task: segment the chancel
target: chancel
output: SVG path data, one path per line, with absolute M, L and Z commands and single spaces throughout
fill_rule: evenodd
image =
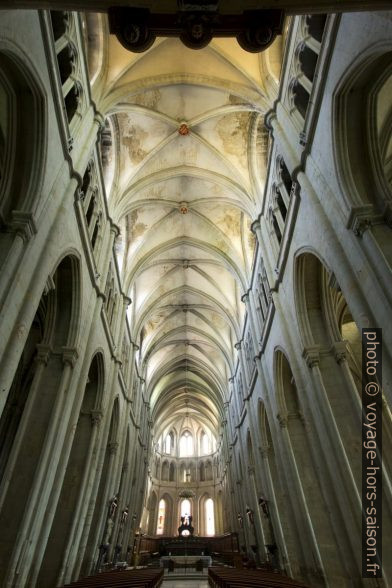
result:
M 7 588 L 53 588 L 63 586 L 180 586 L 185 577 L 190 586 L 290 586 L 320 588 L 386 587 L 392 584 L 392 424 L 391 420 L 392 330 L 392 14 L 388 0 L 257 0 L 131 1 L 114 3 L 109 0 L 0 0 L 0 586 Z

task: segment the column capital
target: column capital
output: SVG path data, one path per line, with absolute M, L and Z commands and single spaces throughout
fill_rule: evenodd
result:
M 96 286 L 97 298 L 101 298 L 103 305 L 106 301 L 106 297 L 105 293 L 101 290 L 100 290 L 98 286 Z M 98 280 L 100 276 L 100 274 L 96 274 L 95 279 Z
M 270 447 L 266 445 L 262 445 L 264 446 L 259 447 L 259 450 L 261 455 L 263 459 L 267 459 L 269 455 L 270 451 Z
M 278 413 L 277 415 L 277 419 L 281 428 L 286 428 L 288 424 L 288 416 L 281 413 Z
M 98 426 L 100 423 L 102 419 L 103 415 L 102 411 L 98 410 L 92 410 L 90 414 L 91 418 L 91 422 L 92 426 Z
M 105 118 L 102 113 L 94 108 L 94 121 L 99 127 L 98 132 L 100 132 L 104 130 L 105 126 Z
M 368 204 L 366 205 L 352 206 L 350 213 L 347 223 L 347 228 L 351 229 L 357 237 L 362 237 L 365 231 L 369 229 L 373 224 L 377 224 L 381 220 L 379 215 L 376 213 L 372 204 Z
M 116 237 L 120 235 L 120 229 L 118 225 L 109 217 L 110 227 L 111 234 L 112 232 L 115 238 Z
M 248 288 L 243 294 L 241 297 L 241 301 L 244 303 L 249 300 L 249 298 L 250 288 Z
M 340 365 L 342 363 L 346 361 L 347 357 L 347 350 L 346 343 L 343 341 L 336 341 L 338 342 L 334 342 L 332 348 L 336 362 Z
M 44 288 L 44 292 L 43 290 L 44 295 L 48 295 L 51 291 L 55 290 L 55 283 L 53 279 L 53 276 L 49 275 L 47 279 Z
M 252 222 L 251 227 L 250 227 L 253 234 L 256 234 L 256 230 L 257 232 L 260 228 L 260 217 L 257 218 L 257 219 Z
M 271 109 L 265 114 L 264 121 L 265 126 L 269 132 L 273 132 L 273 122 L 276 118 L 276 113 L 275 109 Z
M 303 349 L 302 355 L 304 358 L 309 368 L 312 368 L 319 365 L 320 357 L 320 351 L 318 346 L 309 346 L 309 347 Z
M 37 344 L 36 349 L 37 347 L 37 353 L 35 359 L 36 362 L 41 363 L 45 365 L 48 363 L 50 355 L 52 351 L 51 347 L 49 345 L 40 343 L 42 344 Z
M 76 349 L 77 348 L 74 348 L 62 347 L 62 359 L 64 364 L 68 364 L 72 369 L 74 367 L 78 358 L 78 353 Z
M 28 212 L 13 210 L 11 214 L 11 226 L 14 232 L 20 236 L 25 243 L 29 241 L 37 232 L 36 224 L 34 218 L 32 214 Z
M 118 450 L 119 444 L 118 442 L 112 442 L 110 443 L 109 443 L 107 447 L 108 447 L 109 454 L 112 455 L 116 454 L 117 450 Z
M 123 292 L 122 291 L 123 301 L 124 303 L 127 307 L 131 305 L 132 303 L 132 299 Z

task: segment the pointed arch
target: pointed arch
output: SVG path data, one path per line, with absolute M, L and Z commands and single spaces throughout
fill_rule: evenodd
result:
M 38 73 L 27 55 L 9 40 L 3 37 L 0 41 L 0 86 L 5 118 L 2 117 L 0 136 L 0 220 L 10 226 L 27 214 L 35 215 L 40 201 L 41 189 L 46 159 L 47 133 L 47 123 L 45 90 Z M 34 221 L 28 229 L 35 233 Z

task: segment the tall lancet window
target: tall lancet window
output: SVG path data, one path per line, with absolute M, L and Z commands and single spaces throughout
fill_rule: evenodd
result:
M 206 455 L 210 453 L 209 440 L 208 435 L 204 432 L 203 431 L 201 438 L 201 451 L 203 455 Z
M 181 503 L 181 517 L 189 517 L 191 514 L 191 504 L 189 500 L 188 499 L 184 499 Z
M 162 535 L 164 531 L 165 518 L 166 508 L 166 503 L 164 499 L 161 499 L 159 503 L 158 515 L 157 528 L 157 535 Z
M 193 438 L 190 432 L 189 431 L 185 431 L 181 437 L 180 442 L 180 457 L 187 457 L 193 455 Z
M 205 505 L 206 528 L 206 534 L 209 535 L 215 535 L 215 531 L 214 510 L 214 505 L 213 500 L 210 498 L 206 500 Z
M 167 454 L 171 454 L 172 444 L 172 439 L 171 434 L 168 434 L 165 439 L 165 453 Z

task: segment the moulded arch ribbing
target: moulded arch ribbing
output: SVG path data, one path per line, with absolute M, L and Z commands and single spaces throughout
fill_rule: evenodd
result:
M 192 393 L 194 394 L 195 398 L 189 398 L 190 395 L 185 392 L 182 387 L 177 385 L 169 386 L 160 396 L 154 404 L 153 414 L 154 414 L 158 423 L 158 414 L 162 409 L 163 404 L 164 409 L 174 413 L 177 408 L 183 408 L 184 400 L 187 400 L 189 406 L 202 413 L 205 407 L 205 412 L 216 418 L 219 416 L 219 412 L 222 413 L 222 404 L 218 398 L 217 402 L 209 393 L 208 386 L 204 386 L 200 384 L 191 388 Z M 170 401 L 171 403 L 170 407 L 166 404 Z
M 167 298 L 174 296 L 177 294 L 185 294 L 183 293 L 193 294 L 207 300 L 221 312 L 227 316 L 232 324 L 232 319 L 230 314 L 223 306 L 220 302 L 211 296 L 201 291 L 187 285 L 183 285 L 167 292 L 161 296 L 160 301 L 161 302 Z M 141 313 L 139 318 L 134 328 L 134 336 L 136 341 L 140 335 L 141 329 L 146 321 L 156 310 L 156 301 L 153 301 L 144 311 L 140 311 Z M 236 335 L 238 330 L 236 327 L 235 329 Z
M 153 354 L 164 347 L 174 343 L 169 338 L 185 331 L 197 334 L 208 340 L 211 346 L 219 348 L 224 356 L 230 368 L 233 369 L 233 362 L 230 356 L 230 350 L 218 340 L 214 338 L 209 334 L 196 327 L 185 324 L 172 329 L 160 337 L 155 343 L 150 346 L 150 348 L 145 350 L 145 357 L 151 358 Z M 186 338 L 175 341 L 186 341 L 189 339 Z M 192 340 L 189 340 L 189 344 L 192 345 Z M 202 339 L 203 344 L 206 344 Z
M 37 215 L 43 183 L 45 166 L 47 155 L 47 126 L 48 128 L 46 89 L 37 70 L 27 54 L 11 40 L 3 36 L 0 40 L 0 78 L 6 91 L 11 108 L 8 118 L 9 129 L 8 143 L 5 147 L 4 169 L 0 183 L 0 194 L 3 201 L 1 214 L 7 222 L 17 221 L 18 217 L 13 213 L 13 219 L 9 215 L 14 211 Z M 28 148 L 27 154 L 23 151 Z
M 94 361 L 97 365 L 98 385 L 97 384 L 96 402 L 94 408 L 94 410 L 98 411 L 102 410 L 103 403 L 103 399 L 105 387 L 105 377 L 106 373 L 105 368 L 105 357 L 103 348 L 100 347 L 93 351 L 90 362 L 89 361 L 90 368 Z
M 159 423 L 159 414 L 162 410 L 174 414 L 177 408 L 183 410 L 185 401 L 197 412 L 207 415 L 217 422 L 218 416 L 222 417 L 223 409 L 223 404 L 219 398 L 214 398 L 210 393 L 209 387 L 200 383 L 190 387 L 189 391 L 193 394 L 187 394 L 184 390 L 184 383 L 181 382 L 176 385 L 169 385 L 160 395 L 154 403 L 153 412 L 154 417 L 157 423 Z M 169 408 L 167 403 L 171 403 Z M 189 397 L 194 396 L 194 398 Z
M 306 266 L 306 257 L 311 256 L 329 273 L 328 266 L 316 250 L 310 247 L 302 247 L 294 254 L 294 298 L 297 318 L 299 329 L 299 333 L 304 347 L 312 346 L 318 343 L 314 339 L 309 319 L 308 312 L 306 294 L 308 290 L 308 285 L 306 282 L 306 272 L 308 268 Z
M 269 105 L 265 97 L 261 94 L 243 84 L 232 82 L 213 76 L 197 74 L 178 73 L 176 74 L 164 74 L 142 78 L 122 85 L 116 88 L 112 87 L 109 92 L 105 97 L 98 105 L 101 112 L 109 112 L 114 108 L 116 104 L 123 102 L 127 99 L 131 101 L 133 96 L 141 93 L 141 91 L 147 92 L 162 87 L 180 85 L 191 85 L 202 88 L 207 88 L 225 92 L 229 91 L 233 95 L 240 98 L 245 102 L 253 105 L 261 110 L 267 112 Z
M 192 375 L 186 377 L 185 373 L 188 368 L 189 374 L 195 373 L 194 374 L 201 379 L 209 381 L 209 385 L 213 385 L 209 376 L 210 373 L 204 367 L 197 371 L 190 366 L 190 360 L 200 363 L 200 357 L 188 356 L 188 363 L 185 361 L 178 363 L 173 367 L 174 364 L 170 362 L 166 358 L 162 360 L 156 370 L 152 370 L 150 374 L 151 379 L 156 378 L 156 374 L 165 370 L 164 375 L 159 379 L 168 378 L 170 374 L 174 374 L 171 379 L 177 379 L 190 377 L 191 381 L 193 381 Z M 212 372 L 213 379 L 217 381 L 217 386 L 222 389 L 226 380 L 225 375 L 216 371 Z M 207 359 L 207 352 L 200 348 L 200 353 Z M 209 368 L 212 370 L 212 363 Z M 158 382 L 155 387 L 156 389 L 158 386 Z
M 132 182 L 129 186 L 124 188 L 120 199 L 117 204 L 114 212 L 117 223 L 128 211 L 127 207 L 129 202 L 132 202 L 134 196 L 142 190 L 151 186 L 155 186 L 159 183 L 170 179 L 183 177 L 204 180 L 220 186 L 237 195 L 239 200 L 243 203 L 248 201 L 251 206 L 252 202 L 247 192 L 240 184 L 220 173 L 185 164 L 182 164 L 177 166 L 163 169 L 151 173 Z M 247 209 L 248 215 L 252 217 L 253 210 Z
M 199 381 L 204 382 L 208 385 L 208 389 L 212 391 L 218 400 L 223 398 L 224 383 L 224 379 L 214 372 L 211 367 L 204 365 L 200 367 L 194 367 L 200 363 L 199 360 L 192 365 L 192 359 L 188 358 L 187 360 L 180 362 L 176 361 L 168 362 L 161 364 L 158 371 L 151 379 L 151 383 L 148 390 L 150 399 L 155 398 L 156 395 L 161 393 L 165 388 L 180 387 L 189 385 L 196 386 Z M 191 377 L 193 372 L 195 377 Z
M 143 256 L 141 260 L 138 260 L 134 268 L 130 270 L 128 278 L 124 286 L 124 290 L 129 292 L 132 288 L 132 284 L 143 269 L 144 265 L 149 263 L 157 256 L 176 247 L 183 246 L 193 247 L 199 249 L 215 256 L 221 263 L 233 276 L 240 284 L 245 293 L 247 281 L 240 269 L 229 256 L 224 253 L 217 247 L 207 242 L 199 240 L 194 238 L 182 236 L 177 238 L 165 241 L 163 244 L 158 245 Z
M 58 257 L 53 269 L 49 276 L 51 283 L 49 289 L 59 275 L 59 270 L 68 261 L 70 265 L 69 269 L 71 274 L 65 282 L 66 287 L 63 292 L 58 288 L 50 289 L 49 294 L 55 298 L 56 304 L 52 318 L 52 323 L 48 339 L 51 341 L 56 337 L 56 323 L 60 315 L 65 313 L 64 309 L 59 307 L 67 294 L 70 298 L 71 311 L 69 314 L 69 321 L 66 327 L 67 331 L 67 335 L 65 336 L 63 345 L 69 348 L 73 348 L 77 346 L 81 335 L 80 327 L 81 323 L 80 319 L 82 303 L 81 298 L 81 282 L 80 253 L 73 248 L 69 248 L 61 253 Z
M 208 321 L 207 317 L 200 311 L 195 308 L 187 308 L 187 312 L 194 316 L 198 318 L 214 331 L 217 336 L 219 332 L 218 329 Z M 145 357 L 149 354 L 149 348 L 154 344 L 156 340 L 160 335 L 154 332 L 153 336 L 150 334 L 144 339 Z M 176 317 L 176 315 L 180 315 L 184 312 L 184 308 L 174 308 L 172 312 L 164 319 L 162 325 L 170 321 Z M 220 315 L 225 321 L 228 327 L 231 329 L 231 325 L 228 323 L 227 319 L 224 315 Z M 162 307 L 159 308 L 162 309 Z
M 173 266 L 168 271 L 157 280 L 148 297 L 145 298 L 144 302 L 144 306 L 146 306 L 150 300 L 160 300 L 161 296 L 161 291 L 160 289 L 162 285 L 167 284 L 169 277 L 173 277 L 175 273 L 180 273 L 184 268 L 183 264 L 170 264 Z M 216 290 L 217 294 L 222 300 L 225 306 L 230 307 L 230 301 L 226 298 L 226 294 L 221 289 L 216 280 L 210 275 L 199 267 L 197 263 L 190 262 L 187 267 L 190 275 L 193 271 L 198 274 L 207 281 L 212 288 Z
M 391 187 L 387 184 L 384 172 L 380 164 L 377 132 L 375 128 L 374 103 L 381 84 L 385 83 L 385 76 L 392 76 L 392 44 L 389 38 L 376 41 L 361 54 L 361 62 L 355 57 L 350 65 L 343 73 L 333 92 L 332 105 L 333 112 L 332 121 L 332 147 L 337 176 L 343 198 L 343 204 L 347 215 L 353 206 L 366 205 L 382 209 L 386 202 L 392 199 Z M 383 195 L 378 199 L 370 199 L 370 195 Z M 362 91 L 366 86 L 366 95 Z
M 159 396 L 173 389 L 178 389 L 185 386 L 190 386 L 196 389 L 201 386 L 200 381 L 205 383 L 207 392 L 212 392 L 216 402 L 221 403 L 224 397 L 224 380 L 219 381 L 216 374 L 212 372 L 209 366 L 204 366 L 199 370 L 192 367 L 191 361 L 187 360 L 189 364 L 174 362 L 161 365 L 157 373 L 151 380 L 148 392 L 148 398 L 154 398 L 154 392 L 159 386 Z M 184 374 L 184 368 L 188 367 L 200 380 L 196 380 Z M 161 386 L 160 383 L 163 379 L 167 379 Z M 154 407 L 156 402 L 154 399 Z

